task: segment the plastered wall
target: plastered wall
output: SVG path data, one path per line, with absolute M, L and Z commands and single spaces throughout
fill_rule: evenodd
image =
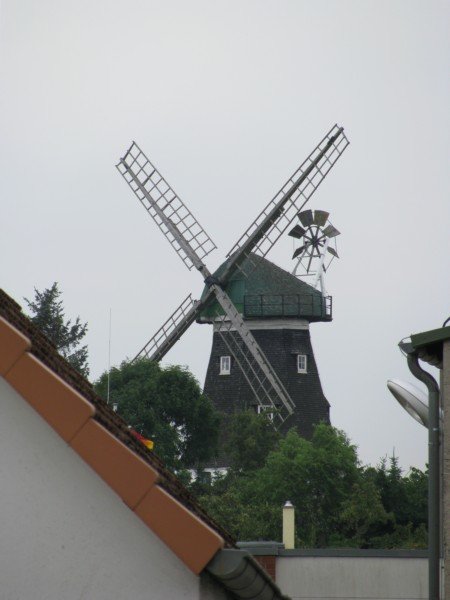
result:
M 190 572 L 184 565 L 139 519 L 120 499 L 67 445 L 47 424 L 4 380 L 0 378 L 0 586 L 0 598 L 7 600 L 63 600 L 160 599 L 199 599 L 200 579 Z
M 277 583 L 283 591 L 294 600 L 425 600 L 428 596 L 427 558 L 404 558 L 346 557 L 303 556 L 279 556 L 276 563 Z

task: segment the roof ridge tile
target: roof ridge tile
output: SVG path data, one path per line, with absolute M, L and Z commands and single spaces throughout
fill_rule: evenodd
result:
M 181 503 L 158 485 L 154 485 L 137 506 L 135 512 L 172 551 L 196 574 L 200 573 L 218 551 L 224 546 L 224 539 L 196 515 L 190 511 Z M 195 552 L 193 552 L 192 544 L 195 540 Z
M 159 479 L 159 473 L 138 456 L 95 420 L 89 419 L 69 444 L 79 455 L 124 501 L 132 509 L 138 504 L 149 490 Z
M 95 414 L 95 407 L 73 388 L 69 385 L 42 362 L 30 353 L 26 351 L 5 375 L 6 380 L 60 435 L 65 441 L 69 442 L 83 426 L 89 418 Z
M 0 315 L 0 375 L 5 375 L 26 351 L 28 351 L 31 346 L 30 340 Z

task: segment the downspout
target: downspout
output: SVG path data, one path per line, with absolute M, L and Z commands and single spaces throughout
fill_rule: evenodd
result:
M 429 600 L 439 600 L 440 594 L 440 434 L 439 427 L 440 413 L 439 400 L 440 390 L 435 378 L 420 366 L 418 354 L 410 343 L 401 342 L 399 346 L 406 353 L 408 366 L 411 373 L 427 386 L 429 399 L 429 415 L 428 438 L 429 449 L 428 456 L 429 470 L 428 493 L 428 553 L 429 575 Z

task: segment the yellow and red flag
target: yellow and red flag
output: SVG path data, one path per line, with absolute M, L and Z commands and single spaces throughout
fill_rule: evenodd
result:
M 131 433 L 149 449 L 149 450 L 153 450 L 154 446 L 154 442 L 151 440 L 146 438 L 136 431 L 132 429 L 131 428 Z

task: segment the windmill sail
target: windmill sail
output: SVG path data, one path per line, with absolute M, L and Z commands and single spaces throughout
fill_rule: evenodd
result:
M 227 256 L 235 255 L 235 259 L 229 270 L 234 270 L 245 256 L 252 252 L 264 257 L 292 222 L 295 217 L 313 194 L 349 144 L 342 127 L 335 125 L 325 136 L 274 197 L 232 248 Z
M 233 357 L 239 365 L 258 402 L 262 406 L 269 405 L 274 408 L 274 414 L 283 422 L 293 413 L 295 406 L 284 386 L 268 361 L 242 317 L 227 294 L 219 287 L 216 291 L 216 298 L 223 309 L 228 319 L 223 319 L 218 327 L 218 331 Z
M 124 156 L 116 166 L 141 203 L 159 227 L 189 269 L 195 266 L 185 246 L 174 233 L 170 223 L 174 225 L 184 240 L 195 252 L 201 260 L 216 248 L 214 243 L 166 180 L 140 149 L 134 141 Z M 162 213 L 166 218 L 162 218 Z
M 192 299 L 192 295 L 189 294 L 160 328 L 135 357 L 133 361 L 144 357 L 156 361 L 160 361 L 181 336 L 190 326 L 195 320 L 198 311 L 197 306 L 198 303 Z

